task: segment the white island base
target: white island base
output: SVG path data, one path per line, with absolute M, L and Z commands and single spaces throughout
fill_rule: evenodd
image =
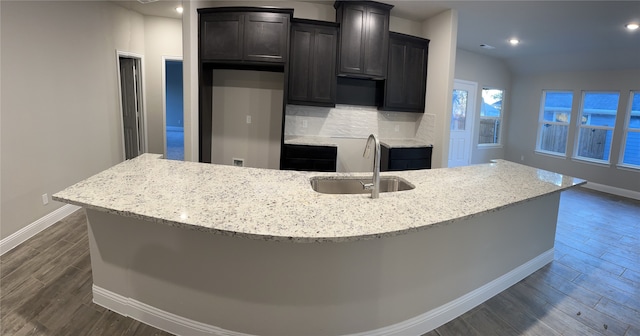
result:
M 447 322 L 509 287 L 553 260 L 553 249 L 560 192 L 554 192 L 462 220 L 427 226 L 413 232 L 382 238 L 341 242 L 299 243 L 242 238 L 180 228 L 88 209 L 90 246 L 94 286 L 94 303 L 178 335 L 421 335 Z M 426 203 L 423 211 L 430 211 Z

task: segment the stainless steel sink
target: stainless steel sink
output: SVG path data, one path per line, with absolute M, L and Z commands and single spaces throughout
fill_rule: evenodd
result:
M 371 190 L 366 190 L 363 185 L 372 183 L 372 177 L 344 176 L 346 177 L 312 177 L 310 180 L 312 188 L 316 192 L 328 194 L 362 194 L 371 193 Z M 380 176 L 380 193 L 410 190 L 416 187 L 402 178 L 393 176 Z

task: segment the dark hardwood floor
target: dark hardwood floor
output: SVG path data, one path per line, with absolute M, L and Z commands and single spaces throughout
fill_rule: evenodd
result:
M 426 334 L 427 336 L 474 335 L 640 335 L 640 202 L 578 188 L 562 193 L 555 248 L 555 261 L 515 285 L 460 317 Z M 92 303 L 91 287 L 92 283 L 85 215 L 83 211 L 78 211 L 3 255 L 0 259 L 0 335 L 171 335 L 139 322 L 119 315 Z

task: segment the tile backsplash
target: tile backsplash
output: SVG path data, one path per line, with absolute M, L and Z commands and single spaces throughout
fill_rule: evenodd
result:
M 313 136 L 339 138 L 366 138 L 372 133 L 376 133 L 382 138 L 415 138 L 420 118 L 420 113 L 378 111 L 376 107 L 344 105 L 338 105 L 332 108 L 295 105 L 287 105 L 285 121 L 285 136 Z

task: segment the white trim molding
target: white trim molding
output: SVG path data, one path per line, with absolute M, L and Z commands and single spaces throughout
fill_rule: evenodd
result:
M 344 336 L 400 336 L 421 335 L 449 322 L 510 287 L 554 260 L 554 248 L 551 248 L 517 268 L 477 289 L 441 306 L 420 315 L 393 325 L 369 331 L 346 335 Z M 224 329 L 199 322 L 161 310 L 133 299 L 128 298 L 97 286 L 93 284 L 93 302 L 96 304 L 154 327 L 176 335 L 203 336 L 253 336 L 253 335 Z
M 98 305 L 111 310 L 124 316 L 130 317 L 134 319 L 159 329 L 176 335 L 205 336 L 217 335 L 222 336 L 255 336 L 253 335 L 231 331 L 199 322 L 168 312 L 159 309 L 141 302 L 134 299 L 128 298 L 97 286 L 93 284 L 93 302 Z
M 3 255 L 14 248 L 45 229 L 81 208 L 74 205 L 67 204 L 42 217 L 30 224 L 0 241 L 0 255 Z
M 633 199 L 640 200 L 640 192 L 635 191 L 626 189 L 619 188 L 601 184 L 590 182 L 586 182 L 588 183 L 581 185 L 586 188 L 594 190 L 615 195 L 619 196 Z

